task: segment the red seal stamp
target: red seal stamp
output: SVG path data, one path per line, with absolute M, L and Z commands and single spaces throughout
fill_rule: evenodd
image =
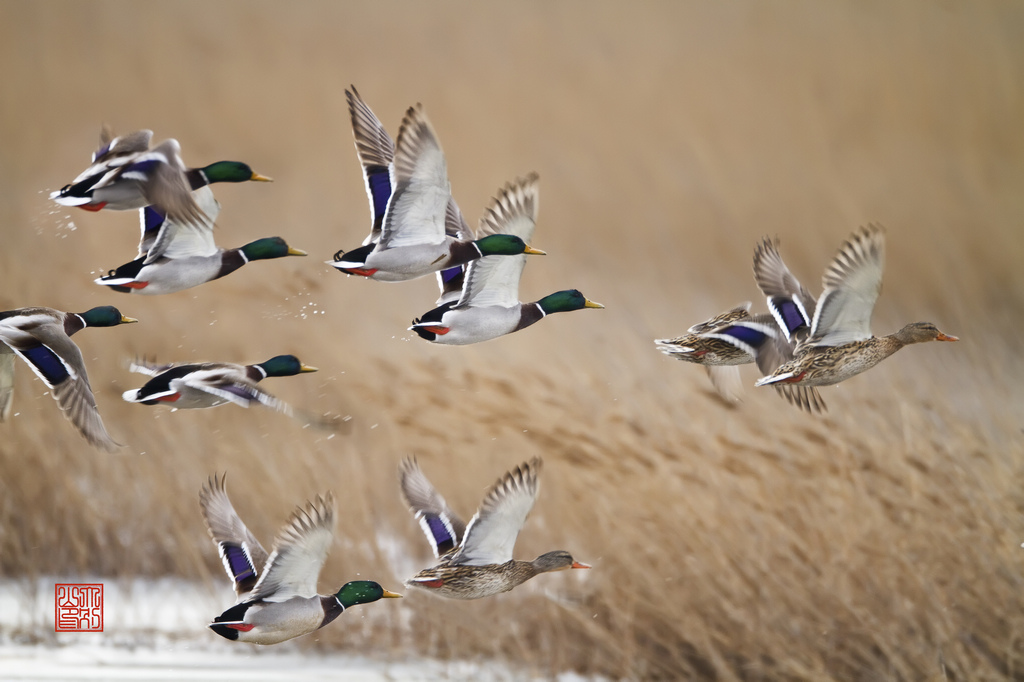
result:
M 55 632 L 103 632 L 103 583 L 87 584 L 55 584 Z

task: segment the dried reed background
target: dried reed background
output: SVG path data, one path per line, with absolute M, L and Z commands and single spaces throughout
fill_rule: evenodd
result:
M 516 549 L 522 558 L 566 547 L 595 570 L 551 575 L 491 601 L 448 603 L 414 594 L 345 618 L 302 645 L 355 648 L 375 655 L 505 659 L 544 674 L 569 668 L 627 678 L 788 679 L 1006 679 L 1024 676 L 1021 315 L 1024 310 L 1024 89 L 1024 7 L 1011 2 L 661 3 L 194 3 L 4 2 L 0 4 L 0 221 L 0 309 L 40 304 L 76 311 L 112 302 L 142 324 L 78 335 L 106 424 L 127 447 L 113 456 L 87 448 L 24 366 L 17 377 L 16 418 L 0 427 L 0 574 L 168 575 L 223 580 L 198 512 L 196 492 L 209 473 L 228 470 L 230 494 L 253 530 L 268 541 L 294 505 L 331 487 L 345 521 L 321 579 L 325 591 L 359 574 L 392 587 L 429 560 L 425 544 L 397 495 L 396 463 L 410 453 L 467 517 L 497 474 L 535 454 L 545 458 L 541 496 Z M 369 221 L 342 93 L 353 82 L 394 134 L 405 107 L 422 100 L 445 146 L 454 192 L 471 222 L 501 183 L 532 170 L 540 172 L 542 200 L 536 243 L 551 255 L 529 262 L 521 292 L 527 300 L 574 286 L 608 308 L 556 316 L 525 332 L 473 348 L 434 348 L 403 329 L 437 297 L 432 279 L 394 286 L 344 278 L 320 262 L 361 242 Z M 909 348 L 880 368 L 824 393 L 832 411 L 822 419 L 799 413 L 764 389 L 750 390 L 743 405 L 729 409 L 711 395 L 702 371 L 657 354 L 651 342 L 755 295 L 749 263 L 757 238 L 778 234 L 789 266 L 815 291 L 825 263 L 848 232 L 869 220 L 888 226 L 888 262 L 873 328 L 885 334 L 912 320 L 931 320 L 963 342 Z M 191 165 L 236 158 L 277 179 L 273 185 L 222 186 L 218 242 L 229 247 L 278 233 L 312 257 L 254 264 L 222 281 L 167 297 L 131 297 L 104 291 L 90 280 L 135 255 L 136 215 L 58 210 L 45 197 L 82 170 L 102 123 L 178 138 Z M 286 351 L 322 368 L 318 374 L 267 381 L 269 390 L 299 406 L 352 416 L 349 433 L 330 438 L 278 415 L 232 408 L 177 413 L 122 403 L 119 393 L 140 383 L 123 365 L 134 356 L 255 362 Z

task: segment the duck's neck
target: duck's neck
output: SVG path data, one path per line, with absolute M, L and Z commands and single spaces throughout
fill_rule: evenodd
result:
M 188 180 L 191 190 L 194 191 L 202 187 L 209 185 L 210 181 L 202 168 L 191 168 L 186 170 L 186 177 Z
M 534 303 L 522 304 L 520 308 L 521 310 L 520 319 L 514 331 L 520 330 L 537 322 L 545 317 L 547 313 L 542 308 L 539 303 L 535 302 Z
M 78 313 L 69 313 L 65 316 L 63 324 L 65 333 L 70 336 L 83 329 L 88 326 L 85 320 Z
M 324 616 L 319 628 L 323 627 L 330 623 L 341 615 L 346 609 L 335 596 L 325 596 L 321 595 L 319 597 Z

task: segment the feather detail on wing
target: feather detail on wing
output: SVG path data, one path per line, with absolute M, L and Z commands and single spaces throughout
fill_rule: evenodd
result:
M 790 339 L 793 332 L 801 328 L 809 328 L 815 312 L 815 299 L 810 293 L 791 273 L 779 254 L 777 241 L 765 237 L 756 248 L 753 263 L 753 269 L 756 283 L 766 297 L 769 308 L 787 339 Z
M 519 305 L 519 283 L 526 260 L 525 254 L 510 256 L 488 256 L 470 263 L 458 307 L 472 306 L 476 307 L 499 306 L 509 308 Z M 527 244 L 531 242 L 536 223 L 539 201 L 538 174 L 532 173 L 501 188 L 483 214 L 477 236 L 482 237 L 492 234 L 508 234 L 521 237 Z
M 439 558 L 458 547 L 465 532 L 465 525 L 461 520 L 448 506 L 446 502 L 422 472 L 415 458 L 410 458 L 403 461 L 400 468 L 400 482 L 403 498 L 424 532 L 431 546 L 435 556 Z
M 51 323 L 36 326 L 31 332 L 38 343 L 30 346 L 13 347 L 14 351 L 25 360 L 37 375 L 51 389 L 51 393 L 66 416 L 78 429 L 83 437 L 92 445 L 112 452 L 119 446 L 108 434 L 98 412 L 86 371 L 84 359 L 79 348 L 64 332 L 62 327 Z
M 254 401 L 270 408 L 291 415 L 291 409 L 288 404 L 265 392 L 246 376 L 245 366 L 226 364 L 214 365 L 209 369 L 197 370 L 177 379 L 171 380 L 170 385 L 173 390 L 179 391 L 184 387 L 205 392 L 237 405 L 248 408 Z
M 522 464 L 499 479 L 487 493 L 477 512 L 467 526 L 462 544 L 451 560 L 452 565 L 491 565 L 504 563 L 512 559 L 512 554 L 518 534 L 534 504 L 538 491 L 538 476 L 541 466 L 541 459 L 535 458 L 529 462 Z
M 113 138 L 110 127 L 104 126 L 100 136 L 100 146 L 92 156 L 92 164 L 102 163 L 114 157 L 140 153 L 148 150 L 153 134 L 151 130 L 141 130 Z
M 846 241 L 826 270 L 823 279 L 824 292 L 818 302 L 812 325 L 811 336 L 806 342 L 811 345 L 834 346 L 871 338 L 870 318 L 880 290 L 884 265 L 884 228 L 875 223 L 859 230 Z
M 355 87 L 351 85 L 351 91 L 346 91 L 356 150 L 363 170 L 365 185 L 369 201 L 372 221 L 371 232 L 362 244 L 372 243 L 379 240 L 388 202 L 392 194 L 395 147 L 394 143 L 375 114 L 361 98 Z
M 710 380 L 717 393 L 725 400 L 731 402 L 737 402 L 741 400 L 744 391 L 740 375 L 739 367 L 735 365 L 706 365 L 705 369 Z
M 716 329 L 731 322 L 749 317 L 749 310 L 751 306 L 751 302 L 747 301 L 732 309 L 703 322 L 693 325 L 686 331 L 691 334 L 702 334 Z
M 444 153 L 420 104 L 408 109 L 399 132 L 395 156 L 393 192 L 389 202 L 377 250 L 404 246 L 442 243 L 445 239 L 445 215 L 451 192 Z
M 457 302 L 461 296 L 467 269 L 467 265 L 464 264 L 441 270 L 436 273 L 440 294 L 436 302 L 437 307 L 449 302 Z M 454 198 L 450 198 L 447 208 L 445 228 L 446 236 L 462 241 L 468 241 L 474 238 L 472 230 L 466 222 Z
M 279 534 L 265 568 L 249 599 L 275 602 L 285 601 L 293 597 L 311 598 L 317 594 L 317 578 L 333 542 L 335 521 L 334 496 L 328 492 L 325 498 L 319 497 L 305 508 L 296 509 L 289 523 Z
M 217 546 L 227 574 L 232 579 L 236 593 L 240 597 L 249 592 L 255 585 L 268 560 L 268 553 L 248 529 L 237 514 L 226 492 L 226 475 L 219 478 L 215 475 L 200 491 L 200 506 L 209 534 Z
M 144 179 L 139 180 L 140 189 L 147 202 L 169 218 L 181 224 L 188 224 L 200 227 L 208 223 L 208 218 L 199 207 L 192 195 L 191 187 L 185 176 L 185 168 L 180 156 L 180 146 L 176 140 L 168 139 L 152 150 L 139 156 L 122 174 L 125 179 L 131 179 L 133 175 L 133 168 L 139 168 Z
M 779 395 L 795 406 L 810 413 L 823 413 L 827 411 L 827 406 L 816 387 L 812 387 L 796 385 L 776 384 L 773 386 Z
M 148 376 L 153 377 L 175 366 L 173 363 L 161 364 L 154 364 L 142 359 L 137 359 L 127 365 L 130 372 L 142 374 Z
M 0 341 L 0 421 L 4 421 L 9 417 L 12 410 L 14 385 L 15 359 L 15 353 L 5 344 Z
M 140 210 L 140 221 L 142 232 L 138 257 L 145 256 L 144 266 L 152 263 L 162 257 L 170 259 L 179 259 L 191 257 L 209 257 L 217 254 L 220 250 L 215 243 L 213 233 L 214 224 L 220 212 L 220 204 L 216 200 L 208 184 L 193 191 L 193 197 L 205 216 L 204 222 L 200 224 L 187 223 L 182 224 L 170 218 L 166 218 L 150 205 Z

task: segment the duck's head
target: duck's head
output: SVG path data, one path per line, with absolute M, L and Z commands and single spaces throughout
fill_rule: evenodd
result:
M 562 550 L 557 550 L 541 555 L 531 562 L 538 573 L 572 569 L 588 569 L 592 566 L 575 561 L 569 552 Z
M 209 183 L 228 182 L 236 183 L 249 181 L 272 182 L 271 178 L 255 173 L 247 163 L 233 161 L 221 161 L 209 165 L 200 169 L 207 179 Z
M 319 371 L 316 367 L 308 366 L 304 364 L 294 355 L 279 355 L 257 365 L 265 372 L 268 377 L 275 377 L 292 376 L 301 373 L 305 373 Z
M 517 255 L 521 254 L 540 255 L 546 255 L 546 252 L 531 247 L 521 238 L 515 235 L 499 234 L 493 234 L 474 241 L 484 256 L 495 255 Z
M 115 306 L 99 306 L 78 314 L 87 327 L 109 327 L 118 325 L 138 322 L 137 319 L 124 316 Z
M 907 325 L 894 335 L 900 341 L 904 344 L 910 344 L 931 341 L 945 341 L 954 342 L 959 340 L 958 337 L 948 335 L 940 331 L 933 323 L 927 322 L 915 322 Z
M 271 259 L 289 256 L 307 256 L 306 252 L 299 249 L 291 248 L 281 237 L 271 237 L 258 240 L 245 245 L 240 249 L 248 261 L 264 259 Z
M 351 581 L 342 586 L 340 590 L 334 596 L 343 607 L 348 608 L 355 605 L 375 602 L 383 598 L 402 598 L 402 595 L 388 591 L 376 582 L 370 581 Z
M 545 314 L 578 310 L 585 308 L 605 308 L 601 304 L 591 301 L 585 298 L 580 291 L 574 289 L 557 292 L 540 299 L 537 303 Z

